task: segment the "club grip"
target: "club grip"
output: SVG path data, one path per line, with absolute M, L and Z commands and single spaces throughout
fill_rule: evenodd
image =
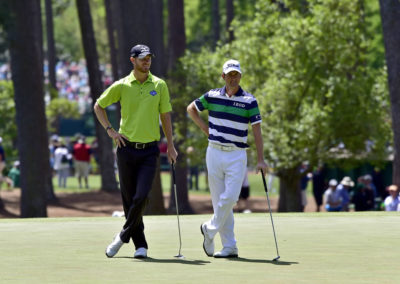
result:
M 267 186 L 264 174 L 262 169 L 261 168 L 261 173 L 263 181 L 265 192 L 268 192 Z
M 173 180 L 173 184 L 177 183 L 174 181 L 176 181 L 175 178 L 175 165 L 173 161 L 171 164 L 172 176 Z

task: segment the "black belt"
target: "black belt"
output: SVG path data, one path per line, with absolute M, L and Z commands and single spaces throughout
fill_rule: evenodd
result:
M 155 146 L 157 145 L 157 141 L 155 141 L 147 143 L 131 142 L 124 139 L 125 144 L 128 146 L 132 147 L 136 149 L 145 149 L 150 147 Z

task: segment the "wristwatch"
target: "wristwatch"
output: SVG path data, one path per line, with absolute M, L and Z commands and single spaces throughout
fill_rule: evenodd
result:
M 106 127 L 106 132 L 110 129 L 114 128 L 110 125 Z

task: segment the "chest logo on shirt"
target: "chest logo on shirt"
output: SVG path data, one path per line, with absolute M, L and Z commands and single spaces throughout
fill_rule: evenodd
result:
M 157 92 L 154 90 L 150 91 L 149 94 L 153 96 L 157 95 Z
M 245 104 L 236 102 L 233 102 L 233 106 L 243 108 L 245 108 Z

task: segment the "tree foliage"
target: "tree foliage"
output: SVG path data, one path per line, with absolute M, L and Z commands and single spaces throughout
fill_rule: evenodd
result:
M 384 146 L 389 139 L 390 130 L 387 120 L 388 101 L 384 91 L 373 93 L 375 81 L 379 74 L 367 66 L 366 52 L 369 42 L 366 36 L 361 6 L 358 1 L 309 1 L 309 10 L 305 15 L 294 9 L 284 14 L 280 13 L 276 6 L 259 2 L 255 20 L 239 28 L 236 33 L 241 36 L 253 34 L 245 39 L 247 44 L 239 40 L 235 42 L 232 48 L 247 66 L 245 81 L 259 98 L 264 121 L 264 136 L 267 160 L 278 169 L 294 167 L 304 160 L 314 161 L 330 159 L 330 149 L 342 146 L 346 149 L 345 155 L 358 156 L 366 152 L 365 142 L 371 141 L 373 145 L 370 154 L 384 155 Z M 267 19 L 267 25 L 261 26 L 263 19 Z M 286 5 L 291 8 L 289 0 Z
M 79 22 L 77 19 L 77 13 L 75 4 L 73 0 L 53 0 L 54 20 L 54 36 L 56 44 L 56 53 L 60 59 L 65 59 L 78 61 L 84 57 L 83 49 L 81 44 L 81 40 Z M 109 57 L 106 26 L 105 15 L 105 9 L 103 4 L 103 0 L 89 0 L 94 12 L 92 13 L 95 33 L 96 33 L 97 43 L 98 49 L 104 51 L 99 54 L 101 62 L 109 62 Z
M 400 45 L 400 36 L 399 32 L 400 28 L 400 2 L 393 0 L 379 0 L 380 5 L 385 49 L 385 55 L 387 67 L 387 80 L 389 87 L 391 106 L 391 111 L 393 134 L 394 137 L 393 142 L 394 147 L 393 170 L 393 184 L 400 185 L 400 157 L 399 153 L 400 149 L 400 133 L 399 129 L 400 121 L 400 84 L 399 80 L 400 72 L 400 57 L 399 53 Z
M 15 145 L 17 134 L 17 130 L 15 118 L 15 104 L 13 99 L 14 95 L 13 84 L 9 81 L 0 81 L 0 132 L 3 139 L 3 143 L 2 144 L 8 157 L 17 157 L 17 152 L 15 149 Z
M 65 98 L 57 98 L 50 101 L 50 102 L 46 107 L 46 115 L 48 124 L 48 128 L 50 132 L 57 132 L 58 128 L 58 122 L 60 118 L 69 118 L 78 119 L 80 116 L 79 110 L 77 102 L 69 100 Z

